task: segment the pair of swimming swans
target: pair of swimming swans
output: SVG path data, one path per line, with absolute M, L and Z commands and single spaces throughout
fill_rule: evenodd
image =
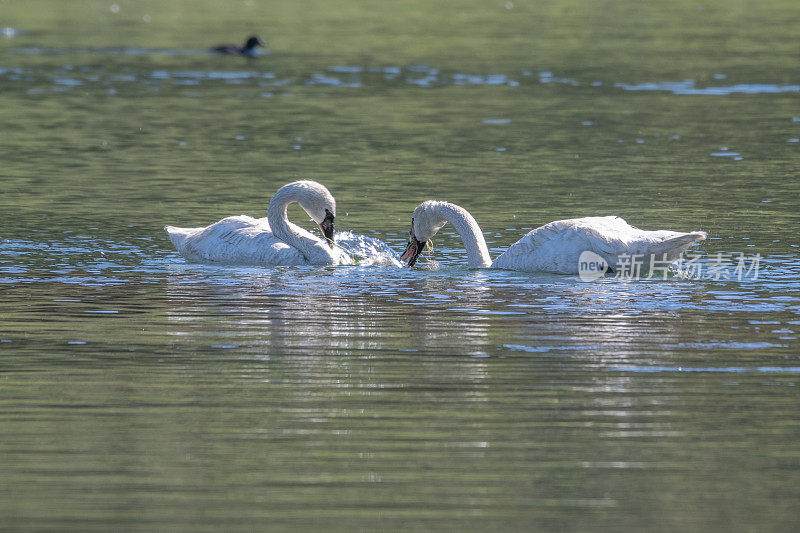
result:
M 528 233 L 492 262 L 481 229 L 475 220 L 465 209 L 447 202 L 425 201 L 414 210 L 407 248 L 401 257 L 410 267 L 414 265 L 427 242 L 448 222 L 453 225 L 464 243 L 470 267 L 488 267 L 526 271 L 542 271 L 571 274 L 578 273 L 581 254 L 589 251 L 601 257 L 612 270 L 628 257 L 655 258 L 665 266 L 678 259 L 681 253 L 693 244 L 706 238 L 706 232 L 644 231 L 631 226 L 618 216 L 589 217 L 551 222 Z M 288 184 L 279 189 L 270 202 L 266 218 L 256 219 L 245 215 L 229 217 L 207 227 L 193 228 L 164 227 L 172 242 L 182 256 L 193 262 L 239 265 L 273 266 L 282 265 L 329 265 L 354 264 L 353 257 L 334 245 L 335 199 L 324 186 L 310 179 Z M 324 241 L 287 220 L 287 206 L 296 201 L 320 227 Z

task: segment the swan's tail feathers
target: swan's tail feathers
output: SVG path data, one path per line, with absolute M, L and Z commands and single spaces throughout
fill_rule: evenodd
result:
M 181 251 L 183 245 L 189 235 L 190 235 L 194 228 L 183 228 L 166 225 L 164 228 L 174 246 L 180 251 Z
M 652 246 L 651 253 L 658 255 L 665 254 L 669 257 L 676 257 L 695 243 L 705 240 L 707 236 L 706 232 L 700 231 L 678 234 L 677 236 L 666 239 Z

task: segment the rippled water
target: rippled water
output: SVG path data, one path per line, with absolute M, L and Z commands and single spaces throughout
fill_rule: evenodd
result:
M 130 67 L 123 68 L 121 73 L 109 73 L 106 67 L 76 67 L 72 65 L 61 65 L 52 70 L 44 69 L 0 68 L 0 81 L 5 82 L 6 90 L 25 89 L 31 95 L 70 91 L 80 87 L 89 86 L 95 91 L 104 91 L 109 96 L 117 96 L 122 89 L 128 97 L 140 90 L 145 94 L 158 94 L 164 87 L 181 86 L 212 90 L 221 84 L 242 86 L 254 90 L 273 89 L 257 95 L 263 97 L 275 97 L 274 90 L 295 87 L 328 87 L 375 90 L 411 86 L 426 88 L 479 85 L 518 87 L 542 84 L 561 84 L 573 87 L 587 86 L 599 90 L 610 83 L 602 80 L 584 81 L 567 77 L 560 77 L 549 71 L 535 73 L 529 70 L 507 74 L 471 74 L 454 72 L 448 73 L 427 65 L 421 64 L 406 67 L 394 66 L 385 67 L 350 65 L 330 66 L 323 72 L 306 73 L 295 77 L 285 77 L 271 71 L 250 70 L 230 71 L 183 70 L 173 71 L 161 69 L 139 73 Z M 695 79 L 686 79 L 681 81 L 652 82 L 637 84 L 621 82 L 610 82 L 613 87 L 629 91 L 653 91 L 684 95 L 774 94 L 800 92 L 800 84 L 745 83 L 727 85 L 722 81 L 716 81 L 711 85 L 697 88 Z M 121 56 L 213 56 L 210 52 L 202 50 L 117 48 L 107 49 L 64 49 L 20 48 L 10 50 L 11 54 L 43 56 L 54 55 Z M 201 97 L 202 92 L 187 92 L 186 96 Z M 714 80 L 725 80 L 725 74 L 715 74 Z M 253 92 L 239 96 L 257 96 Z
M 800 499 L 800 263 L 798 259 L 798 77 L 794 44 L 800 15 L 796 4 L 778 1 L 762 6 L 677 2 L 664 7 L 631 1 L 597 6 L 565 0 L 539 3 L 415 2 L 253 3 L 58 3 L 3 3 L 0 40 L 0 425 L 0 529 L 81 530 L 417 529 L 794 531 Z M 163 225 L 197 226 L 234 214 L 263 215 L 276 188 L 299 177 L 325 183 L 337 198 L 337 230 L 381 240 L 401 252 L 415 205 L 428 198 L 448 200 L 466 207 L 481 224 L 493 258 L 532 228 L 558 218 L 615 214 L 644 229 L 705 230 L 710 237 L 672 270 L 642 279 L 610 276 L 586 283 L 577 276 L 468 269 L 460 238 L 447 225 L 417 270 L 385 266 L 242 268 L 187 264 L 170 245 Z M 247 35 L 259 26 L 270 48 L 255 60 L 213 56 L 206 47 Z M 289 209 L 290 219 L 313 230 L 300 208 Z

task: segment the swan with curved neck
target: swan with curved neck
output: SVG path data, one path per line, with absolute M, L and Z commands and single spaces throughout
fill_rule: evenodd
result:
M 685 233 L 664 230 L 646 231 L 631 226 L 621 218 L 616 216 L 592 217 L 554 221 L 529 232 L 492 262 L 484 237 L 475 219 L 463 208 L 447 202 L 435 201 L 425 201 L 414 210 L 408 246 L 400 259 L 413 266 L 427 241 L 433 237 L 447 222 L 451 223 L 462 238 L 467 254 L 469 266 L 474 268 L 489 267 L 525 271 L 542 271 L 571 274 L 578 273 L 581 254 L 590 251 L 602 257 L 613 271 L 633 257 L 640 257 L 644 260 L 654 260 L 665 267 L 678 259 L 681 253 L 693 244 L 706 239 L 706 233 L 700 231 Z
M 244 215 L 228 217 L 207 227 L 185 228 L 166 226 L 165 230 L 179 253 L 188 260 L 194 262 L 236 265 L 272 266 L 279 265 L 334 265 L 352 262 L 350 257 L 333 247 L 335 211 L 335 200 L 326 187 L 312 180 L 303 180 L 287 184 L 279 189 L 269 203 L 266 218 L 257 219 Z M 319 226 L 326 242 L 288 220 L 287 209 L 292 202 L 297 202 Z

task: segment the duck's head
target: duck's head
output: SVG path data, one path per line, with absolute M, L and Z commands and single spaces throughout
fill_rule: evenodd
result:
M 254 35 L 248 38 L 244 46 L 245 50 L 252 50 L 257 47 L 264 47 L 266 46 L 265 42 L 258 36 Z

